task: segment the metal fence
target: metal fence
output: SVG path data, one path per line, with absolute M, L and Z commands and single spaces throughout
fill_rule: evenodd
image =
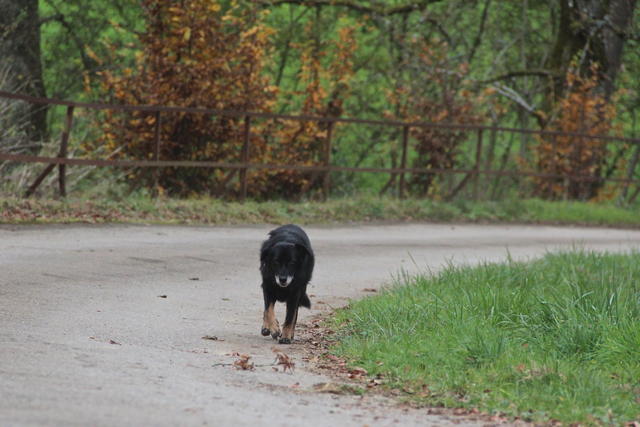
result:
M 33 194 L 46 176 L 58 166 L 58 184 L 60 195 L 66 197 L 66 167 L 80 165 L 101 167 L 138 168 L 215 168 L 230 171 L 229 178 L 238 173 L 240 185 L 240 198 L 245 200 L 248 190 L 248 171 L 262 169 L 299 171 L 319 174 L 322 180 L 322 195 L 327 198 L 331 189 L 331 172 L 370 173 L 389 174 L 399 196 L 404 197 L 407 191 L 407 175 L 462 175 L 457 183 L 452 184 L 449 193 L 449 198 L 454 197 L 463 188 L 471 183 L 473 197 L 478 198 L 480 177 L 533 177 L 564 180 L 568 182 L 587 181 L 615 182 L 627 188 L 635 184 L 636 188 L 629 200 L 635 199 L 640 191 L 640 179 L 635 178 L 635 171 L 638 161 L 637 154 L 631 161 L 625 176 L 621 177 L 584 175 L 569 175 L 518 169 L 506 169 L 503 164 L 497 169 L 491 169 L 492 164 L 483 160 L 483 147 L 485 134 L 509 133 L 527 136 L 537 135 L 554 139 L 561 136 L 575 137 L 581 140 L 594 139 L 605 143 L 626 144 L 640 152 L 640 138 L 633 138 L 581 133 L 523 129 L 496 126 L 441 124 L 418 122 L 296 115 L 164 106 L 140 105 L 118 105 L 67 101 L 56 99 L 34 97 L 0 90 L 0 97 L 32 104 L 66 107 L 65 120 L 57 156 L 52 157 L 4 152 L 0 150 L 0 161 L 31 163 L 42 163 L 47 165 L 25 192 L 26 197 Z M 140 160 L 71 158 L 68 154 L 68 143 L 74 120 L 74 111 L 79 108 L 91 110 L 140 111 L 155 114 L 154 151 L 152 160 Z M 207 114 L 235 118 L 243 121 L 240 162 L 179 160 L 175 159 L 165 160 L 159 159 L 162 142 L 160 130 L 162 115 L 171 113 Z M 312 121 L 326 123 L 327 131 L 321 154 L 321 161 L 314 165 L 278 164 L 264 163 L 259 159 L 250 157 L 252 122 L 258 119 L 269 119 L 285 121 Z M 366 167 L 337 165 L 332 162 L 332 146 L 335 127 L 340 124 L 361 126 L 368 125 L 379 126 L 401 130 L 400 163 L 398 167 Z M 411 130 L 417 128 L 435 128 L 476 134 L 472 164 L 462 168 L 417 168 L 408 166 L 408 156 L 411 150 L 409 142 Z

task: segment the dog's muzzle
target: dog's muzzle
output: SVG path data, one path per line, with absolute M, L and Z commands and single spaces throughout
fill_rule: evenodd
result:
M 293 276 L 282 276 L 276 275 L 275 278 L 276 284 L 281 287 L 286 287 L 290 285 L 293 279 Z

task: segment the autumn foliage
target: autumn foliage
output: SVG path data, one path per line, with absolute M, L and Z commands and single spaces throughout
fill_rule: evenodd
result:
M 207 0 L 185 0 L 179 3 L 156 0 L 143 0 L 147 22 L 146 31 L 139 36 L 140 48 L 136 54 L 134 67 L 101 71 L 101 92 L 108 94 L 114 104 L 161 105 L 255 112 L 270 112 L 275 108 L 277 91 L 270 83 L 263 70 L 269 58 L 271 29 L 262 24 L 262 14 L 254 4 L 233 1 L 226 9 L 221 2 Z M 306 115 L 336 118 L 342 114 L 342 103 L 348 92 L 353 65 L 351 59 L 356 46 L 353 27 L 340 29 L 335 40 L 323 42 L 313 36 L 314 29 L 311 22 L 307 27 L 307 41 L 294 46 L 300 53 L 299 79 L 305 86 L 302 92 L 291 94 L 304 101 L 297 112 Z M 241 161 L 244 122 L 242 117 L 191 113 L 162 113 L 159 131 L 161 143 L 158 160 L 187 160 L 237 163 Z M 325 121 L 253 120 L 251 124 L 249 159 L 254 163 L 280 165 L 316 165 L 324 163 L 323 150 L 330 126 Z M 207 194 L 238 192 L 240 185 L 233 170 L 201 168 L 161 168 L 157 170 L 139 169 L 130 174 L 130 182 L 176 195 Z M 155 160 L 156 113 L 106 111 L 102 124 L 103 138 L 97 142 L 120 158 Z M 255 197 L 295 197 L 320 185 L 321 174 L 277 169 L 251 169 L 248 174 L 248 193 Z M 114 48 L 113 62 L 118 61 Z
M 593 136 L 606 135 L 612 130 L 612 122 L 616 115 L 615 106 L 606 100 L 603 94 L 598 91 L 598 67 L 592 66 L 590 76 L 580 76 L 571 71 L 566 78 L 567 89 L 564 96 L 557 104 L 557 110 L 545 129 L 563 134 L 546 134 L 539 138 L 534 150 L 534 160 L 537 171 L 544 174 L 561 176 L 545 176 L 533 178 L 539 196 L 553 199 L 564 198 L 586 200 L 595 198 L 603 185 L 603 173 L 608 160 L 609 152 L 606 142 L 601 139 L 568 135 L 564 133 L 579 133 Z
M 331 43 L 331 48 L 319 44 L 312 36 L 313 27 L 310 23 L 306 28 L 307 42 L 294 46 L 300 51 L 301 67 L 299 74 L 300 81 L 305 84 L 304 91 L 292 94 L 303 99 L 300 113 L 305 116 L 326 117 L 340 117 L 343 113 L 343 102 L 348 94 L 353 73 L 352 57 L 357 46 L 354 36 L 355 27 L 339 29 L 337 39 Z M 329 133 L 329 122 L 312 120 L 306 121 L 289 121 L 278 121 L 269 130 L 280 144 L 269 144 L 267 156 L 281 163 L 304 165 L 324 164 L 324 149 Z M 312 174 L 282 170 L 268 173 L 269 179 L 263 185 L 263 194 L 281 194 L 288 197 L 294 197 L 320 186 L 319 173 Z
M 468 71 L 466 64 L 452 65 L 447 56 L 447 46 L 443 44 L 435 44 L 425 40 L 417 40 L 412 45 L 411 58 L 407 64 L 410 71 L 409 78 L 392 93 L 390 98 L 398 111 L 399 118 L 411 122 L 425 122 L 437 124 L 460 125 L 478 123 L 481 117 L 476 107 L 479 102 L 476 96 L 469 90 L 467 81 Z M 437 127 L 412 127 L 411 137 L 415 142 L 416 156 L 411 166 L 415 168 L 443 170 L 454 168 L 461 152 L 461 145 L 468 137 L 466 131 Z M 433 193 L 437 174 L 414 174 L 410 181 L 410 187 L 413 192 L 423 196 Z
M 146 31 L 139 36 L 140 48 L 135 57 L 135 67 L 122 70 L 107 70 L 102 72 L 102 90 L 109 95 L 114 103 L 141 105 L 145 104 L 208 108 L 220 110 L 269 111 L 275 96 L 275 91 L 262 73 L 265 56 L 269 48 L 269 30 L 260 24 L 259 17 L 253 8 L 241 6 L 234 1 L 224 10 L 219 2 L 204 0 L 187 0 L 180 2 L 167 2 L 159 0 L 142 0 L 146 18 Z M 161 117 L 159 160 L 190 160 L 239 161 L 242 133 L 242 118 L 237 118 L 205 114 L 163 113 Z M 123 113 L 107 110 L 102 126 L 105 135 L 101 141 L 110 151 L 117 151 L 121 157 L 140 159 L 154 159 L 156 117 L 154 113 L 142 112 Z M 161 168 L 158 172 L 158 184 L 164 191 L 182 195 L 194 193 L 214 193 L 228 171 L 214 170 L 203 168 Z M 131 174 L 131 180 L 141 185 L 152 186 L 155 178 L 154 171 L 140 168 Z M 265 153 L 265 140 L 254 131 L 252 138 L 252 155 L 261 156 Z

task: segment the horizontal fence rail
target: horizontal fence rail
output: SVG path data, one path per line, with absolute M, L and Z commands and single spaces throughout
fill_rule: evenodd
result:
M 60 149 L 56 157 L 50 157 L 0 152 L 0 161 L 31 163 L 42 163 L 48 165 L 25 194 L 32 194 L 45 177 L 58 165 L 59 171 L 59 187 L 61 196 L 66 196 L 65 175 L 65 166 L 84 166 L 130 168 L 154 168 L 175 167 L 227 169 L 240 172 L 241 199 L 247 196 L 247 171 L 252 170 L 282 170 L 323 173 L 322 186 L 324 197 L 328 196 L 330 186 L 329 173 L 334 172 L 373 173 L 384 173 L 399 177 L 399 196 L 404 196 L 406 184 L 405 174 L 460 174 L 465 175 L 452 194 L 457 193 L 470 179 L 474 179 L 473 193 L 477 197 L 479 176 L 496 176 L 559 178 L 576 182 L 603 181 L 640 186 L 640 179 L 605 177 L 590 175 L 569 175 L 557 173 L 546 173 L 527 170 L 494 170 L 483 168 L 482 149 L 483 132 L 504 132 L 525 135 L 535 135 L 555 137 L 561 136 L 628 144 L 640 148 L 640 138 L 619 137 L 607 135 L 594 135 L 585 133 L 524 129 L 473 124 L 464 125 L 433 123 L 417 121 L 378 120 L 304 115 L 292 115 L 203 108 L 150 105 L 124 105 L 70 101 L 36 97 L 4 91 L 0 91 L 0 98 L 26 102 L 32 104 L 62 106 L 67 107 L 65 124 L 60 143 Z M 68 158 L 68 141 L 72 126 L 75 108 L 92 110 L 137 111 L 155 113 L 155 149 L 152 160 L 124 160 Z M 185 160 L 159 160 L 161 113 L 182 113 L 205 114 L 243 119 L 244 123 L 240 162 L 229 162 Z M 321 155 L 321 164 L 315 165 L 277 164 L 251 162 L 249 158 L 251 126 L 252 119 L 266 119 L 322 122 L 327 124 L 327 136 Z M 339 123 L 382 126 L 402 129 L 401 167 L 350 167 L 331 164 L 332 134 L 335 125 Z M 409 136 L 412 128 L 441 129 L 456 131 L 477 132 L 478 136 L 473 168 L 418 168 L 406 166 Z

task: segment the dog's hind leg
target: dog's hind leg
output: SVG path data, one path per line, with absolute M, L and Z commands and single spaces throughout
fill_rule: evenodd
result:
M 286 312 L 285 321 L 282 332 L 282 335 L 279 340 L 279 344 L 289 344 L 293 341 L 295 328 L 297 321 L 298 310 L 299 302 L 299 295 L 287 301 L 286 306 Z
M 281 334 L 279 324 L 275 316 L 275 312 L 274 308 L 275 304 L 275 299 L 271 299 L 265 291 L 264 293 L 265 307 L 263 317 L 263 323 L 261 331 L 262 336 L 266 336 L 271 335 L 273 339 L 277 339 Z

